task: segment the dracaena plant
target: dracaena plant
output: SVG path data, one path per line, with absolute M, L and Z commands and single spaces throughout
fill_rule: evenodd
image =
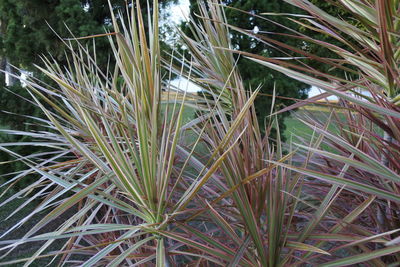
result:
M 314 154 L 312 168 L 302 168 L 280 164 L 290 169 L 311 177 L 321 184 L 332 183 L 334 188 L 340 185 L 347 192 L 342 201 L 346 202 L 347 194 L 356 194 L 365 198 L 369 196 L 376 198 L 367 210 L 373 219 L 367 220 L 360 218 L 357 224 L 370 227 L 370 235 L 387 235 L 388 240 L 393 239 L 384 246 L 369 244 L 360 244 L 356 253 L 348 258 L 335 261 L 332 265 L 354 264 L 363 262 L 382 265 L 399 262 L 398 234 L 394 233 L 400 228 L 399 221 L 398 207 L 400 199 L 399 185 L 400 179 L 398 166 L 399 152 L 399 145 L 398 131 L 400 115 L 398 105 L 400 82 L 399 12 L 400 8 L 400 1 L 358 1 L 348 0 L 336 1 L 332 4 L 351 15 L 352 22 L 332 16 L 309 1 L 305 0 L 288 0 L 288 2 L 306 11 L 308 15 L 296 15 L 289 18 L 309 30 L 319 33 L 323 33 L 331 39 L 319 40 L 296 31 L 287 38 L 298 38 L 304 41 L 305 46 L 301 48 L 293 47 L 277 42 L 266 36 L 252 34 L 255 38 L 286 51 L 291 56 L 285 60 L 273 58 L 264 58 L 257 55 L 247 55 L 256 62 L 284 73 L 290 77 L 320 88 L 327 92 L 283 110 L 289 110 L 335 94 L 340 100 L 339 111 L 333 111 L 331 118 L 336 118 L 331 123 L 335 124 L 339 130 L 333 130 L 313 115 L 302 118 L 305 123 L 315 130 L 315 134 L 323 139 L 327 146 L 318 148 L 303 142 L 302 137 L 298 142 L 298 147 Z M 325 64 L 346 74 L 342 76 L 336 76 L 332 73 L 320 71 L 306 64 L 302 59 L 312 60 Z M 317 45 L 333 53 L 334 57 L 326 57 L 310 54 L 307 50 L 307 43 Z M 250 34 L 240 29 L 235 29 L 244 33 Z M 392 231 L 389 236 L 387 231 Z
M 198 232 L 192 227 L 183 226 L 181 230 L 186 233 L 192 231 L 199 241 L 207 245 L 208 250 L 203 249 L 207 254 L 220 259 L 222 264 L 246 266 L 267 266 L 300 265 L 306 262 L 321 263 L 340 257 L 340 251 L 350 253 L 357 249 L 357 244 L 364 244 L 370 241 L 381 243 L 385 241 L 377 236 L 372 238 L 364 226 L 355 226 L 359 235 L 350 235 L 350 226 L 371 204 L 376 197 L 360 198 L 356 205 L 343 208 L 338 198 L 343 193 L 339 186 L 319 185 L 324 190 L 316 191 L 314 182 L 310 181 L 303 175 L 294 173 L 289 169 L 275 167 L 283 162 L 291 162 L 292 153 L 284 154 L 285 149 L 279 139 L 272 143 L 268 139 L 270 127 L 266 130 L 267 136 L 261 136 L 253 106 L 235 131 L 230 130 L 237 116 L 242 116 L 248 97 L 252 98 L 251 88 L 245 89 L 235 63 L 229 40 L 229 28 L 226 24 L 223 9 L 217 1 L 199 2 L 200 12 L 197 19 L 198 23 L 191 26 L 193 39 L 183 34 L 183 40 L 191 55 L 191 64 L 186 68 L 194 73 L 193 81 L 210 94 L 213 101 L 205 100 L 211 110 L 220 110 L 214 113 L 205 112 L 199 116 L 199 121 L 203 117 L 210 117 L 212 127 L 200 128 L 201 123 L 194 126 L 193 131 L 202 133 L 204 142 L 211 152 L 211 160 L 218 152 L 223 156 L 219 172 L 209 180 L 215 182 L 215 198 L 202 198 L 211 218 L 207 220 L 209 230 L 205 233 Z M 207 211 L 202 209 L 192 216 L 189 220 L 201 220 Z M 315 152 L 309 151 L 301 165 L 305 168 Z M 230 151 L 213 150 L 222 144 L 228 146 Z M 222 138 L 226 135 L 233 135 L 234 139 L 226 144 Z M 324 138 L 318 137 L 312 143 L 317 148 Z M 348 166 L 344 165 L 342 169 L 343 174 L 347 172 Z M 223 253 L 232 259 L 220 258 Z M 228 110 L 223 104 L 232 103 Z M 220 105 L 218 99 L 224 99 Z M 325 251 L 325 247 L 333 253 Z
M 185 95 L 162 93 L 163 88 L 168 92 L 169 86 L 161 75 L 161 55 L 158 42 L 158 8 L 155 0 L 153 16 L 146 32 L 138 1 L 136 10 L 132 8 L 126 24 L 113 16 L 114 32 L 102 35 L 109 37 L 116 65 L 114 71 L 104 72 L 97 67 L 96 57 L 80 45 L 66 44 L 70 54 L 69 64 L 65 70 L 53 60 L 45 58 L 46 68 L 40 69 L 58 85 L 54 88 L 32 81 L 26 81 L 33 98 L 49 119 L 39 121 L 49 128 L 48 132 L 34 133 L 15 133 L 32 135 L 43 141 L 33 143 L 54 149 L 50 153 L 23 157 L 8 150 L 6 145 L 0 147 L 26 163 L 29 168 L 7 183 L 11 183 L 33 172 L 39 175 L 38 180 L 11 197 L 3 205 L 32 190 L 35 194 L 18 209 L 23 209 L 30 200 L 44 198 L 34 211 L 7 231 L 5 235 L 16 229 L 41 211 L 47 210 L 47 214 L 20 239 L 1 242 L 4 258 L 20 244 L 39 241 L 46 241 L 31 257 L 9 261 L 4 264 L 24 262 L 28 265 L 42 257 L 60 258 L 60 264 L 78 264 L 84 266 L 113 266 L 141 264 L 164 266 L 199 259 L 224 265 L 235 255 L 235 250 L 210 246 L 198 241 L 199 236 L 188 236 L 193 222 L 196 229 L 202 229 L 203 223 L 191 220 L 205 206 L 204 197 L 221 197 L 220 192 L 215 192 L 215 188 L 226 190 L 220 168 L 228 154 L 239 146 L 238 129 L 243 130 L 243 123 L 251 120 L 254 115 L 252 104 L 256 93 L 249 96 L 243 90 L 235 100 L 239 105 L 235 109 L 235 114 L 228 119 L 222 106 L 226 103 L 219 97 L 208 104 L 211 108 L 209 113 L 184 125 L 182 121 L 185 108 Z M 205 163 L 195 157 L 198 144 L 207 142 L 206 128 L 219 129 L 217 143 L 209 142 L 211 152 Z M 50 223 L 69 209 L 75 209 L 76 213 L 53 231 L 41 234 Z M 187 144 L 183 133 L 192 129 L 196 140 L 193 144 Z M 54 241 L 65 240 L 59 250 L 48 252 Z M 260 168 L 248 171 L 253 180 L 260 175 L 252 173 Z M 236 261 L 249 264 L 247 260 L 237 257 Z M 237 188 L 231 188 L 226 198 Z M 208 222 L 211 214 L 202 219 Z M 226 73 L 222 78 L 229 80 Z M 226 58 L 219 58 L 220 64 Z
M 46 66 L 42 71 L 57 84 L 56 88 L 30 80 L 27 84 L 33 98 L 47 116 L 47 120 L 38 120 L 50 130 L 37 133 L 8 131 L 14 134 L 27 134 L 39 139 L 33 144 L 53 149 L 49 152 L 25 157 L 15 154 L 4 143 L 0 148 L 14 155 L 28 166 L 27 170 L 16 175 L 7 185 L 33 172 L 38 175 L 38 180 L 7 199 L 2 205 L 31 192 L 31 196 L 15 213 L 35 198 L 41 200 L 35 209 L 6 233 L 13 231 L 40 212 L 48 211 L 21 239 L 1 241 L 4 258 L 20 244 L 38 241 L 45 242 L 30 258 L 9 260 L 2 265 L 24 262 L 26 266 L 43 257 L 51 257 L 61 265 L 98 266 L 177 266 L 181 265 L 276 266 L 330 263 L 326 266 L 339 266 L 361 262 L 357 252 L 370 250 L 371 243 L 380 245 L 390 240 L 386 236 L 396 232 L 374 233 L 367 224 L 356 224 L 377 203 L 396 200 L 396 194 L 385 189 L 364 192 L 361 183 L 353 183 L 349 189 L 339 182 L 348 181 L 348 172 L 357 172 L 353 163 L 363 155 L 351 149 L 350 140 L 336 144 L 350 150 L 348 160 L 332 168 L 339 175 L 323 176 L 326 182 L 332 176 L 338 184 L 318 183 L 311 179 L 309 164 L 317 164 L 318 147 L 330 136 L 326 133 L 330 120 L 321 124 L 304 155 L 281 143 L 279 136 L 272 143 L 268 136 L 271 126 L 280 129 L 272 115 L 265 137 L 260 133 L 253 103 L 259 90 L 244 87 L 235 63 L 223 10 L 218 1 L 202 2 L 198 21 L 192 25 L 194 38 L 182 34 L 182 40 L 190 52 L 191 58 L 170 61 L 183 63 L 174 71 L 195 82 L 211 95 L 204 99 L 193 95 L 177 90 L 170 94 L 171 87 L 161 74 L 161 56 L 158 40 L 158 19 L 157 0 L 153 5 L 153 14 L 146 29 L 138 2 L 125 23 L 113 17 L 114 32 L 103 34 L 110 39 L 116 66 L 112 71 L 103 72 L 97 67 L 96 57 L 80 45 L 66 44 L 70 55 L 69 64 L 65 70 L 53 60 L 45 58 Z M 54 230 L 42 233 L 50 223 L 68 209 L 76 211 Z M 360 256 L 382 265 L 376 257 L 394 252 L 391 248 Z M 190 107 L 199 111 L 198 116 L 187 123 L 183 122 L 184 111 Z M 358 193 L 353 205 L 343 205 L 349 193 Z M 56 240 L 61 240 L 61 249 L 48 251 Z M 375 159 L 363 158 L 372 168 L 377 164 Z M 378 170 L 389 178 L 388 165 Z M 166 63 L 167 69 L 174 69 L 171 63 Z M 293 164 L 302 158 L 301 164 Z
M 196 208 L 193 199 L 221 163 L 217 155 L 206 166 L 193 157 L 194 146 L 190 147 L 181 145 L 182 139 L 185 94 L 162 94 L 163 89 L 168 90 L 168 86 L 162 78 L 158 26 L 158 1 L 153 2 L 153 13 L 146 29 L 138 0 L 126 23 L 112 16 L 115 32 L 102 35 L 109 38 L 116 64 L 114 70 L 105 73 L 96 65 L 96 56 L 78 44 L 66 43 L 69 54 L 69 65 L 64 69 L 51 59 L 43 59 L 47 66 L 40 70 L 56 83 L 55 89 L 32 80 L 26 81 L 29 91 L 48 119 L 39 122 L 47 126 L 48 131 L 37 133 L 8 132 L 30 135 L 38 139 L 34 145 L 52 148 L 51 152 L 23 157 L 12 152 L 3 144 L 1 149 L 12 154 L 27 165 L 28 169 L 18 174 L 6 184 L 12 183 L 33 172 L 38 175 L 37 180 L 5 201 L 1 205 L 29 192 L 35 193 L 13 213 L 23 208 L 33 199 L 42 199 L 37 207 L 27 216 L 6 232 L 3 236 L 16 229 L 41 211 L 48 211 L 21 239 L 2 241 L 1 251 L 4 258 L 20 244 L 38 241 L 46 241 L 30 258 L 12 260 L 2 264 L 25 262 L 24 267 L 43 257 L 53 257 L 52 262 L 59 259 L 61 264 L 78 264 L 82 266 L 117 266 L 139 264 L 155 264 L 160 267 L 172 264 L 168 251 L 173 251 L 183 246 L 181 241 L 172 242 L 173 237 L 164 233 L 178 215 L 185 213 L 187 207 Z M 69 209 L 77 211 L 55 229 L 41 234 L 52 221 Z M 54 241 L 65 240 L 59 250 L 48 252 Z M 244 117 L 238 116 L 233 131 Z M 226 143 L 233 137 L 226 135 L 222 142 Z M 187 171 L 189 164 L 194 166 L 191 171 Z

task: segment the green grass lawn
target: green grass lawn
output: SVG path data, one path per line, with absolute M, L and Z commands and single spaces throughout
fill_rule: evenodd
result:
M 321 107 L 313 107 L 312 109 L 308 109 L 301 108 L 294 112 L 289 116 L 285 119 L 284 123 L 286 128 L 283 134 L 286 138 L 287 141 L 289 141 L 291 137 L 299 136 L 304 138 L 309 137 L 313 135 L 314 130 L 307 125 L 302 122 L 299 118 L 303 119 L 308 116 L 312 116 L 312 118 L 318 120 L 322 123 L 327 122 L 331 111 L 327 108 Z M 339 129 L 335 126 L 335 122 L 329 126 L 328 131 L 335 133 L 339 133 Z M 344 121 L 345 119 L 344 114 L 339 112 L 339 119 Z

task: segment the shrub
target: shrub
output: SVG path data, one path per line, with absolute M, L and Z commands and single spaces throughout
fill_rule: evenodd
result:
M 344 79 L 327 72 L 322 72 L 311 68 L 299 61 L 295 62 L 262 58 L 253 55 L 255 61 L 282 72 L 291 77 L 321 88 L 327 92 L 308 100 L 307 103 L 335 94 L 340 100 L 339 105 L 332 111 L 330 124 L 335 125 L 339 132 L 334 132 L 327 127 L 327 122 L 323 122 L 312 116 L 303 119 L 315 132 L 330 149 L 318 148 L 309 144 L 304 144 L 304 139 L 299 141 L 298 148 L 317 154 L 307 170 L 292 166 L 280 165 L 317 179 L 315 187 L 319 188 L 327 182 L 343 186 L 344 195 L 342 201 L 344 205 L 349 202 L 349 197 L 358 198 L 376 197 L 366 211 L 370 218 L 360 217 L 355 225 L 368 228 L 371 235 L 387 235 L 398 241 L 389 242 L 387 247 L 375 244 L 363 245 L 358 248 L 361 254 L 347 259 L 338 260 L 333 264 L 357 263 L 369 260 L 370 250 L 376 256 L 392 255 L 373 260 L 374 264 L 383 265 L 400 262 L 399 248 L 394 246 L 399 242 L 397 230 L 400 226 L 398 209 L 400 180 L 398 164 L 399 154 L 399 122 L 400 116 L 398 104 L 400 88 L 400 63 L 398 11 L 400 7 L 398 1 L 340 1 L 337 6 L 354 17 L 354 21 L 349 22 L 343 19 L 333 17 L 306 0 L 294 0 L 288 2 L 306 11 L 310 16 L 295 21 L 313 31 L 324 32 L 341 43 L 336 45 L 312 38 L 299 33 L 292 37 L 316 44 L 335 53 L 338 59 L 316 57 L 294 47 L 285 48 L 296 52 L 307 58 L 311 58 L 348 74 L 356 79 Z M 285 109 L 286 110 L 307 104 L 304 102 Z M 340 114 L 345 114 L 345 120 L 339 118 Z
M 396 246 L 381 247 L 396 242 L 394 228 L 376 231 L 364 217 L 379 206 L 391 209 L 398 201 L 397 174 L 390 164 L 382 167 L 377 160 L 358 148 L 361 141 L 347 140 L 328 133 L 329 120 L 312 126 L 317 128 L 314 138 L 305 146 L 306 153 L 297 153 L 304 145 L 298 144 L 296 150 L 281 143 L 279 129 L 274 143 L 267 139 L 272 127 L 279 128 L 276 117 L 271 114 L 265 137 L 261 134 L 254 106 L 258 90 L 246 90 L 235 62 L 229 40 L 229 27 L 224 23 L 224 10 L 216 1 L 201 6 L 201 22 L 192 26 L 195 39 L 181 36 L 193 59 L 189 62 L 182 60 L 178 67 L 161 60 L 158 38 L 158 1 L 154 1 L 154 12 L 148 34 L 144 29 L 140 8 L 130 14 L 128 25 L 112 16 L 115 32 L 107 33 L 117 66 L 109 73 L 103 73 L 96 65 L 96 57 L 81 46 L 76 51 L 69 43 L 70 65 L 64 72 L 55 61 L 45 60 L 46 68 L 40 69 L 57 84 L 57 88 L 48 88 L 32 81 L 28 83 L 29 91 L 48 119 L 43 121 L 50 130 L 35 134 L 36 143 L 52 149 L 52 157 L 37 155 L 27 158 L 10 151 L 3 144 L 0 148 L 17 157 L 29 167 L 27 172 L 12 179 L 17 180 L 31 172 L 39 174 L 38 179 L 9 198 L 2 205 L 28 192 L 41 201 L 33 212 L 6 232 L 11 232 L 41 211 L 48 211 L 21 239 L 0 241 L 5 257 L 22 243 L 45 241 L 32 257 L 8 261 L 2 264 L 24 262 L 28 265 L 41 257 L 51 257 L 63 264 L 86 266 L 114 266 L 147 265 L 165 266 L 188 265 L 257 266 L 292 266 L 308 264 L 339 266 L 368 262 L 381 265 L 395 260 L 378 258 L 400 251 Z M 161 74 L 161 61 L 176 73 L 197 81 L 211 97 L 201 98 L 180 90 L 173 90 Z M 378 103 L 361 102 L 352 96 L 345 95 L 347 100 L 352 100 L 377 118 L 383 114 L 388 120 L 399 117 L 397 111 L 390 108 L 378 109 Z M 77 211 L 53 231 L 46 231 L 46 226 L 66 211 L 73 209 Z M 343 156 L 318 149 L 327 140 L 344 149 Z M 371 185 L 364 181 L 355 181 L 361 170 L 376 176 L 370 178 L 377 184 Z M 190 107 L 196 109 L 200 116 L 183 123 L 184 111 Z M 56 239 L 64 242 L 60 250 L 48 251 Z M 321 155 L 330 168 L 330 173 L 321 172 Z M 258 62 L 283 70 L 277 65 L 273 65 L 259 57 Z M 330 87 L 330 92 L 340 95 L 345 94 Z M 392 219 L 395 209 L 387 218 Z M 15 212 L 25 207 L 25 202 Z M 307 77 L 298 73 L 297 78 Z M 293 70 L 285 69 L 291 75 Z

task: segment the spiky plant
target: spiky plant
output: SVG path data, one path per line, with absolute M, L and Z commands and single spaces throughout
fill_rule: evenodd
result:
M 232 103 L 232 106 L 216 105 L 208 100 L 209 110 L 221 110 L 211 114 L 212 127 L 205 128 L 204 132 L 194 127 L 194 131 L 202 133 L 204 142 L 211 148 L 211 160 L 219 151 L 212 149 L 224 143 L 222 139 L 226 134 L 235 136 L 235 141 L 231 140 L 230 151 L 223 153 L 224 157 L 217 176 L 213 176 L 210 181 L 216 180 L 215 191 L 221 195 L 213 199 L 204 200 L 209 208 L 210 220 L 209 233 L 195 233 L 199 240 L 211 246 L 207 253 L 215 257 L 219 256 L 212 249 L 224 249 L 223 243 L 217 242 L 215 238 L 222 239 L 228 247 L 235 247 L 239 252 L 228 264 L 268 266 L 297 265 L 307 262 L 309 255 L 313 256 L 310 262 L 321 263 L 340 257 L 337 251 L 348 253 L 354 252 L 358 243 L 363 244 L 371 239 L 375 242 L 385 242 L 378 236 L 372 239 L 364 227 L 358 227 L 359 235 L 355 236 L 349 235 L 350 226 L 371 204 L 376 197 L 360 198 L 358 204 L 344 209 L 338 205 L 342 204 L 338 199 L 342 192 L 339 186 L 333 186 L 324 194 L 314 190 L 314 184 L 303 175 L 298 175 L 287 169 L 275 167 L 285 161 L 290 164 L 293 153 L 285 154 L 278 134 L 278 140 L 271 144 L 267 135 L 263 137 L 258 126 L 253 106 L 235 133 L 228 130 L 232 124 L 229 118 L 235 119 L 242 111 L 248 98 L 254 95 L 244 87 L 236 66 L 229 40 L 229 33 L 222 8 L 217 1 L 210 1 L 206 3 L 199 2 L 200 11 L 199 18 L 202 24 L 192 25 L 194 40 L 184 34 L 183 39 L 193 58 L 188 68 L 195 74 L 193 81 L 209 92 L 214 100 L 223 99 L 222 103 Z M 302 163 L 304 169 L 315 153 L 311 150 Z M 313 140 L 313 146 L 318 148 L 323 139 L 321 136 Z M 343 175 L 350 166 L 344 165 L 342 169 Z M 331 249 L 333 256 L 329 256 L 325 248 Z M 204 215 L 204 211 L 195 216 Z M 296 233 L 302 228 L 302 233 Z M 216 59 L 223 58 L 223 62 Z
M 112 16 L 115 32 L 103 35 L 109 37 L 116 63 L 115 70 L 104 73 L 96 66 L 96 57 L 80 45 L 77 51 L 72 44 L 67 44 L 70 58 L 66 71 L 51 59 L 44 59 L 47 68 L 40 70 L 57 84 L 57 88 L 52 88 L 27 80 L 31 95 L 49 119 L 39 121 L 47 126 L 49 132 L 25 133 L 40 139 L 35 144 L 54 149 L 51 153 L 21 157 L 2 145 L 1 149 L 14 155 L 30 167 L 16 176 L 13 180 L 21 179 L 28 174 L 33 172 L 39 175 L 37 180 L 7 200 L 2 205 L 28 192 L 34 192 L 33 196 L 17 210 L 24 208 L 29 201 L 42 198 L 40 204 L 25 218 L 8 230 L 6 234 L 16 229 L 34 215 L 46 210 L 47 214 L 19 240 L 2 241 L 3 258 L 20 244 L 37 241 L 46 241 L 30 258 L 14 260 L 5 264 L 25 261 L 25 267 L 43 256 L 60 256 L 60 265 L 71 261 L 86 266 L 117 266 L 136 263 L 144 264 L 154 262 L 159 266 L 170 264 L 166 251 L 165 237 L 158 232 L 168 229 L 170 223 L 187 205 L 219 165 L 220 161 L 214 162 L 194 179 L 187 177 L 184 169 L 192 159 L 192 154 L 178 145 L 181 139 L 185 95 L 172 99 L 162 100 L 163 81 L 161 74 L 158 23 L 158 4 L 154 1 L 154 11 L 146 32 L 138 0 L 135 8 L 131 8 L 128 25 Z M 69 209 L 78 210 L 53 231 L 39 235 L 53 220 Z M 64 239 L 62 249 L 45 254 L 55 240 Z M 167 250 L 175 250 L 180 245 L 175 245 Z
M 0 263 L 4 265 L 25 262 L 25 267 L 41 257 L 52 257 L 62 265 L 97 266 L 177 266 L 182 265 L 227 266 L 294 266 L 308 264 L 320 265 L 332 261 L 325 266 L 339 266 L 370 260 L 375 264 L 383 264 L 377 257 L 395 252 L 398 247 L 380 248 L 372 253 L 357 255 L 360 251 L 369 252 L 372 244 L 384 244 L 396 230 L 376 233 L 366 224 L 357 223 L 361 216 L 377 203 L 381 205 L 386 201 L 396 203 L 398 194 L 353 181 L 347 175 L 366 167 L 368 174 L 376 165 L 376 160 L 361 152 L 351 143 L 327 134 L 329 121 L 320 124 L 300 165 L 291 164 L 303 156 L 281 142 L 279 137 L 272 143 L 267 137 L 272 126 L 280 129 L 272 115 L 264 137 L 259 129 L 253 103 L 258 91 L 244 87 L 235 63 L 223 10 L 216 0 L 201 5 L 200 23 L 192 26 L 194 38 L 182 37 L 192 57 L 190 61 L 176 60 L 182 64 L 175 73 L 182 72 L 209 92 L 211 99 L 205 98 L 197 105 L 189 105 L 199 111 L 199 116 L 183 124 L 187 93 L 179 90 L 174 92 L 161 74 L 161 59 L 158 42 L 158 19 L 157 0 L 153 6 L 153 16 L 145 28 L 138 0 L 126 23 L 113 16 L 115 32 L 107 33 L 116 63 L 115 69 L 105 73 L 96 66 L 96 57 L 83 47 L 67 43 L 70 56 L 69 66 L 64 70 L 53 59 L 45 59 L 46 67 L 42 71 L 57 84 L 56 89 L 34 81 L 27 81 L 29 92 L 48 118 L 39 122 L 49 127 L 47 132 L 27 133 L 9 131 L 9 133 L 31 135 L 38 139 L 34 144 L 51 148 L 51 152 L 23 157 L 14 153 L 3 143 L 0 148 L 12 154 L 29 167 L 15 176 L 9 184 L 33 172 L 38 175 L 37 181 L 18 192 L 1 205 L 28 193 L 33 194 L 16 212 L 35 199 L 41 200 L 34 210 L 6 233 L 14 230 L 42 211 L 47 212 L 21 239 L 0 241 L 3 259 L 20 244 L 38 241 L 45 242 L 31 257 Z M 347 157 L 333 155 L 317 150 L 328 137 L 349 151 Z M 343 162 L 332 168 L 334 175 L 322 174 L 315 169 L 317 155 Z M 73 210 L 71 216 L 51 231 L 45 227 L 68 210 Z M 387 165 L 372 173 L 388 179 L 396 172 Z M 353 205 L 342 205 L 350 193 L 358 194 Z M 49 251 L 56 239 L 61 241 L 61 249 Z M 336 183 L 318 183 L 309 176 Z M 393 186 L 386 182 L 382 187 Z M 356 145 L 363 141 L 361 136 Z
M 292 20 L 313 31 L 325 34 L 341 43 L 340 47 L 332 43 L 315 39 L 295 31 L 287 38 L 298 38 L 304 41 L 305 45 L 302 49 L 275 42 L 273 44 L 283 49 L 297 53 L 299 57 L 286 60 L 260 57 L 256 55 L 249 55 L 254 61 L 284 73 L 290 77 L 320 88 L 327 92 L 284 110 L 289 110 L 335 94 L 341 101 L 339 107 L 341 115 L 334 112 L 334 123 L 340 131 L 333 131 L 326 127 L 325 123 L 315 118 L 304 118 L 304 122 L 316 131 L 330 148 L 317 148 L 308 144 L 298 144 L 300 148 L 316 154 L 313 165 L 306 169 L 280 164 L 290 169 L 328 183 L 335 184 L 332 188 L 343 186 L 347 196 L 343 196 L 342 203 L 348 203 L 348 194 L 376 198 L 367 210 L 372 219 L 359 218 L 356 225 L 369 228 L 369 235 L 387 235 L 387 231 L 391 231 L 389 238 L 393 239 L 387 247 L 371 244 L 361 244 L 353 256 L 333 262 L 330 266 L 348 265 L 363 262 L 381 265 L 400 261 L 398 240 L 396 232 L 399 228 L 400 177 L 398 165 L 399 153 L 399 123 L 400 115 L 398 105 L 400 87 L 400 57 L 399 36 L 400 26 L 399 19 L 400 3 L 396 1 L 361 1 L 349 0 L 335 1 L 335 5 L 353 16 L 354 21 L 349 22 L 341 18 L 335 18 L 306 0 L 289 0 L 287 1 L 309 13 L 300 19 Z M 300 58 L 305 58 L 315 60 L 342 71 L 348 78 L 340 77 L 314 69 L 302 62 Z M 337 58 L 326 58 L 312 55 L 307 52 L 307 43 L 317 44 L 335 54 Z M 254 36 L 268 43 L 272 42 L 267 36 L 258 35 Z M 343 120 L 343 109 L 347 116 Z M 381 257 L 390 253 L 392 257 Z M 347 166 L 345 173 L 342 166 Z
M 210 115 L 183 125 L 186 93 L 176 92 L 170 95 L 168 83 L 161 76 L 161 60 L 158 36 L 158 4 L 154 1 L 154 11 L 146 32 L 138 0 L 132 10 L 127 24 L 112 15 L 115 32 L 102 35 L 109 37 L 116 65 L 114 70 L 104 73 L 97 67 L 96 57 L 83 47 L 67 43 L 70 60 L 65 71 L 53 59 L 44 59 L 46 66 L 42 71 L 58 85 L 55 89 L 34 81 L 26 81 L 33 98 L 47 116 L 48 120 L 39 120 L 48 127 L 49 132 L 29 133 L 10 133 L 31 135 L 40 140 L 33 144 L 54 149 L 49 153 L 23 157 L 14 153 L 2 144 L 1 149 L 10 153 L 30 167 L 13 178 L 10 183 L 33 172 L 39 175 L 38 180 L 3 202 L 3 205 L 28 192 L 34 192 L 33 196 L 16 211 L 24 208 L 30 200 L 43 199 L 31 213 L 6 232 L 3 236 L 16 229 L 38 213 L 47 211 L 46 215 L 19 240 L 2 241 L 3 259 L 20 244 L 38 241 L 46 241 L 30 258 L 9 261 L 3 264 L 25 262 L 25 267 L 41 257 L 59 257 L 61 264 L 78 264 L 84 266 L 114 266 L 138 264 L 176 265 L 176 261 L 185 261 L 185 257 L 200 257 L 219 263 L 227 261 L 235 251 L 219 253 L 217 258 L 205 257 L 203 252 L 207 247 L 170 229 L 177 229 L 177 223 L 190 216 L 192 210 L 201 209 L 204 203 L 194 200 L 213 193 L 212 184 L 206 185 L 235 143 L 233 134 L 242 123 L 254 100 L 254 96 L 245 100 L 241 112 L 227 124 L 227 133 L 213 149 L 213 153 L 206 165 L 193 156 L 202 136 L 197 134 L 195 145 L 187 145 L 181 133 L 201 122 L 201 132 L 212 123 L 209 117 L 221 117 L 213 114 L 221 110 L 212 110 Z M 54 230 L 41 234 L 51 222 L 69 209 L 77 211 Z M 54 240 L 63 240 L 61 249 L 52 252 L 48 251 Z M 162 97 L 162 90 L 168 92 Z M 175 254 L 184 255 L 176 258 Z M 219 100 L 213 103 L 219 105 Z

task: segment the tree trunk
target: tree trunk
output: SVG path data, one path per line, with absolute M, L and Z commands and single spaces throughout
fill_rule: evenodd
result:
M 6 76 L 4 72 L 5 70 L 6 72 L 7 62 L 6 58 L 0 58 L 0 85 L 2 88 L 5 84 L 6 80 Z
M 17 73 L 14 67 L 10 64 L 8 60 L 7 61 L 6 70 L 8 74 L 8 81 L 7 85 L 9 86 L 13 86 L 15 83 L 16 81 L 17 83 L 18 78 L 17 78 L 12 75 L 17 75 Z
M 0 52 L 0 86 L 2 87 L 5 85 L 6 81 L 6 76 L 4 72 L 5 71 L 6 71 L 7 64 L 7 60 L 5 56 L 1 56 L 1 50 Z M 6 27 L 5 22 L 0 19 L 0 37 L 1 37 L 5 35 Z

